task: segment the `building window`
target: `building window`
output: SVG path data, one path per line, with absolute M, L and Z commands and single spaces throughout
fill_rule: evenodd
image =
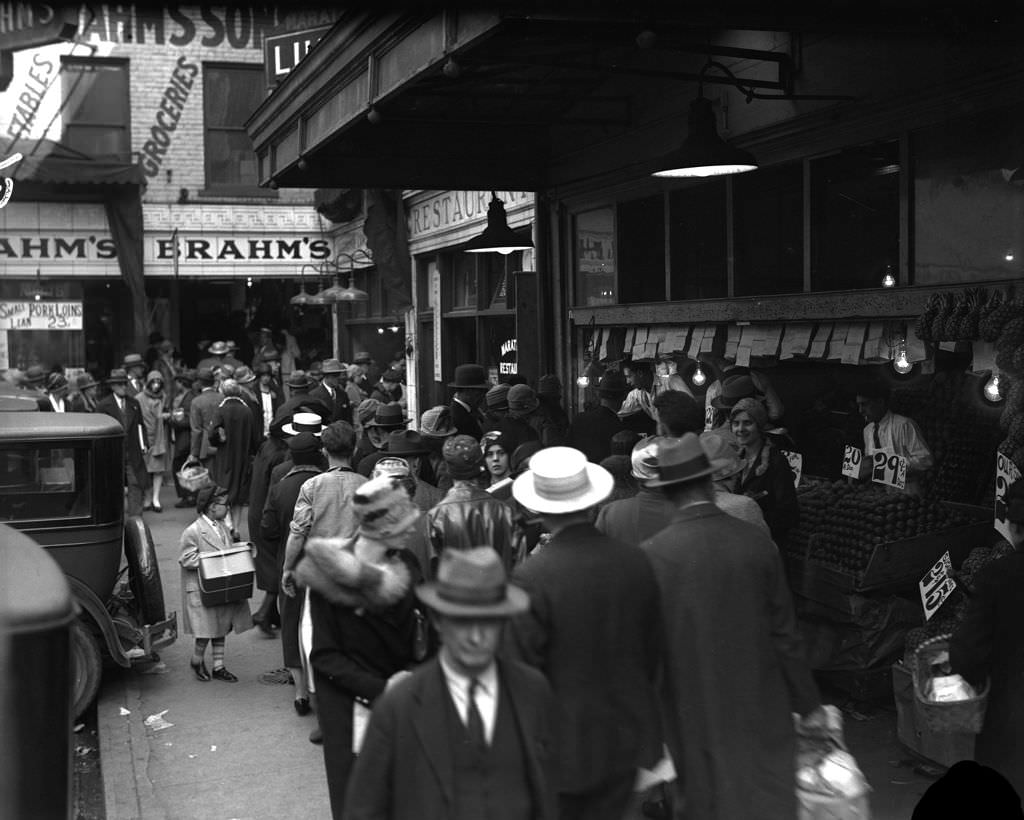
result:
M 476 254 L 457 253 L 453 255 L 452 285 L 452 309 L 477 308 L 477 283 Z
M 616 270 L 615 210 L 612 206 L 580 213 L 575 218 L 576 304 L 583 306 L 615 304 L 617 300 Z
M 726 210 L 726 183 L 724 179 L 716 179 L 669 193 L 669 222 L 671 281 L 670 300 L 718 298 L 728 296 Z
M 245 123 L 266 96 L 265 78 L 263 65 L 221 65 L 205 63 L 203 67 L 204 119 L 205 135 L 204 152 L 207 189 L 223 191 L 237 191 L 247 188 L 247 193 L 267 193 L 258 188 L 257 163 L 251 142 L 245 130 Z
M 802 164 L 798 163 L 767 168 L 733 177 L 734 275 L 734 296 L 792 293 L 803 291 L 804 279 L 803 179 Z
M 618 256 L 619 302 L 624 303 L 637 303 L 662 301 L 666 298 L 665 269 L 665 202 L 662 194 L 619 203 L 617 216 L 618 224 Z
M 894 141 L 847 149 L 835 155 L 810 161 L 810 181 L 811 289 L 815 291 L 874 288 L 881 287 L 884 276 L 898 270 L 900 225 L 899 158 L 898 142 Z
M 130 129 L 131 125 L 128 73 L 128 62 L 122 60 L 63 57 L 61 61 L 61 76 L 63 129 L 62 140 L 63 144 L 90 157 L 127 162 L 131 161 Z

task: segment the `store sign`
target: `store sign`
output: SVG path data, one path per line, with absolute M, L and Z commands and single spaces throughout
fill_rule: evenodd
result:
M 264 41 L 264 56 L 267 84 L 271 87 L 275 86 L 287 76 L 330 29 L 330 25 L 276 36 L 267 36 Z
M 517 374 L 517 339 L 508 339 L 500 347 L 499 375 Z
M 5 262 L 26 261 L 35 262 L 49 260 L 108 260 L 116 258 L 116 247 L 112 237 L 93 234 L 76 236 L 70 232 L 48 235 L 29 230 L 23 232 L 11 231 L 6 236 L 0 236 L 0 264 Z
M 0 330 L 83 330 L 83 303 L 75 301 L 0 301 Z
M 798 488 L 802 474 L 802 454 L 784 450 L 779 451 L 787 460 L 791 469 L 794 474 L 794 486 Z
M 957 586 L 951 575 L 952 569 L 950 555 L 948 549 L 936 563 L 919 582 L 919 591 L 924 611 L 926 621 L 930 619 L 946 600 Z
M 171 237 L 153 239 L 154 261 L 173 261 L 176 250 L 179 263 L 211 261 L 285 261 L 304 262 L 325 260 L 331 256 L 331 249 L 329 240 L 306 236 L 285 238 L 233 236 L 193 237 L 187 236 Z
M 996 476 L 994 510 L 994 527 L 1007 541 L 1011 541 L 1006 514 L 1005 494 L 1010 485 L 1021 479 L 1020 471 L 1011 459 L 1003 453 L 997 453 Z
M 433 308 L 433 353 L 434 381 L 439 382 L 443 381 L 442 344 L 442 313 L 441 290 L 441 275 L 439 270 L 435 269 L 430 272 L 430 287 L 429 302 Z
M 873 453 L 872 481 L 878 483 L 896 487 L 901 490 L 905 489 L 906 484 L 907 458 L 882 450 Z
M 863 454 L 859 448 L 848 445 L 845 448 L 844 457 L 841 471 L 843 475 L 855 479 L 859 478 Z
M 491 191 L 447 191 L 410 207 L 408 222 L 409 239 L 413 240 L 433 233 L 442 231 L 475 221 L 486 220 L 491 195 Z M 534 195 L 530 192 L 510 191 L 496 191 L 497 197 L 502 200 L 507 211 L 518 206 L 532 203 Z

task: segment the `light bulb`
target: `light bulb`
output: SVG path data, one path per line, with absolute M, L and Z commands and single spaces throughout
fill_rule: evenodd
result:
M 996 403 L 1002 400 L 999 384 L 999 378 L 998 373 L 993 372 L 983 389 L 983 394 L 986 400 L 992 403 Z
M 34 300 L 37 302 L 41 301 L 41 295 L 38 293 L 37 292 L 34 296 Z
M 913 364 L 908 360 L 906 350 L 902 347 L 893 362 L 893 367 L 896 372 L 904 375 L 910 373 L 913 368 Z
M 691 378 L 692 383 L 696 386 L 699 387 L 703 386 L 706 382 L 707 378 L 703 372 L 699 362 Z
M 589 377 L 585 375 L 582 375 L 577 378 L 576 382 L 579 387 L 584 388 L 589 387 Z
M 246 288 L 251 288 L 253 285 L 253 279 L 250 275 L 250 277 L 247 277 L 246 284 Z
M 377 331 L 379 335 L 383 335 L 383 334 L 385 331 L 383 327 L 378 327 Z
M 891 272 L 887 272 L 883 278 L 882 283 L 883 288 L 891 288 L 896 285 L 896 281 L 894 277 Z
M 1007 251 L 1004 257 L 1006 262 L 1011 262 L 1015 260 L 1015 255 L 1013 251 Z

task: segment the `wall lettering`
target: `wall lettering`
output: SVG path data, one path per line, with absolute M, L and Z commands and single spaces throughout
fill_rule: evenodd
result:
M 141 167 L 146 176 L 151 178 L 156 176 L 171 143 L 171 135 L 176 129 L 199 68 L 197 64 L 189 61 L 183 54 L 178 59 L 168 84 L 163 94 L 155 116 L 155 123 L 150 129 L 150 138 L 145 141 L 142 148 Z
M 491 195 L 489 191 L 448 191 L 414 206 L 409 213 L 409 233 L 411 238 L 473 220 L 486 218 Z M 514 205 L 532 200 L 532 194 L 528 192 L 508 191 L 497 191 L 497 195 L 507 209 Z
M 330 242 L 325 239 L 312 239 L 305 237 L 290 239 L 217 237 L 212 239 L 189 237 L 178 239 L 177 259 L 182 262 L 212 260 L 259 261 L 318 261 L 329 258 L 331 254 Z M 167 261 L 175 259 L 175 240 L 171 238 L 159 238 L 155 240 L 155 261 Z
M 14 109 L 7 133 L 13 140 L 17 140 L 32 127 L 41 102 L 57 75 L 57 66 L 43 54 L 37 52 L 33 57 L 33 63 L 27 73 L 27 78 L 22 90 L 14 101 Z

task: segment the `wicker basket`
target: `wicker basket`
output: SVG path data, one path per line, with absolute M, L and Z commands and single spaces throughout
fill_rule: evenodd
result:
M 213 483 L 209 473 L 208 469 L 199 465 L 184 466 L 176 475 L 179 482 L 182 487 L 189 492 L 195 492 Z
M 915 717 L 919 725 L 938 733 L 979 733 L 983 725 L 990 684 L 987 680 L 977 697 L 959 701 L 937 702 L 928 699 L 925 688 L 930 677 L 929 666 L 940 651 L 948 650 L 950 634 L 936 636 L 918 646 L 914 652 L 913 679 Z

